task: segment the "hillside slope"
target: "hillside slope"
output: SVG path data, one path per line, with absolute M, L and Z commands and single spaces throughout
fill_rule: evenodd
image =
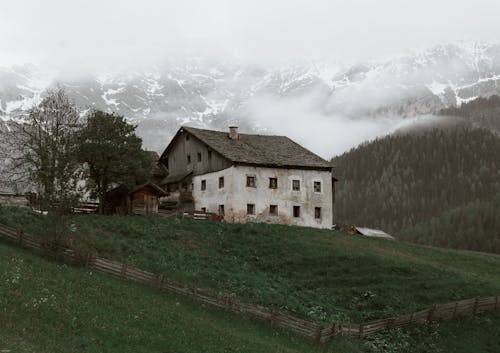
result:
M 148 353 L 173 352 L 179 353 L 216 352 L 264 352 L 381 353 L 419 353 L 423 352 L 446 353 L 450 352 L 461 353 L 496 353 L 500 348 L 500 338 L 496 335 L 500 319 L 500 314 L 484 314 L 479 316 L 376 334 L 363 340 L 353 339 L 337 339 L 327 346 L 312 345 L 282 331 L 273 329 L 267 324 L 237 318 L 222 311 L 209 309 L 179 297 L 157 292 L 153 289 L 90 271 L 50 262 L 0 240 L 0 349 L 15 352 L 47 352 L 58 353 L 75 352 L 96 353 L 107 352 L 111 353 L 142 352 Z
M 326 347 L 316 347 L 283 331 L 276 330 L 265 324 L 237 318 L 222 311 L 209 309 L 179 297 L 165 294 L 140 285 L 119 280 L 105 275 L 50 262 L 0 241 L 0 330 L 0 349 L 12 352 L 50 352 L 54 353 L 79 352 L 91 353 L 110 352 L 122 353 L 131 352 L 175 352 L 179 353 L 214 352 L 255 352 L 322 352 Z
M 491 130 L 500 133 L 500 97 L 497 95 L 493 95 L 487 98 L 483 96 L 469 102 L 465 103 L 458 107 L 451 107 L 440 111 L 439 114 L 457 117 L 462 117 L 477 125 Z
M 405 228 L 426 220 L 443 212 L 476 200 L 490 200 L 500 189 L 500 138 L 492 132 L 481 129 L 470 129 L 458 127 L 445 130 L 432 129 L 421 132 L 388 136 L 365 144 L 333 159 L 338 179 L 335 212 L 337 222 L 345 224 L 379 228 L 396 235 Z
M 496 253 L 500 254 L 500 193 L 493 200 L 489 201 L 475 202 L 447 211 L 442 214 L 425 221 L 416 224 L 403 230 L 400 235 L 402 239 L 422 244 L 429 244 L 435 246 L 466 249 Z
M 424 247 L 405 243 L 365 238 L 340 232 L 307 228 L 260 224 L 229 224 L 158 217 L 110 217 L 87 216 L 74 218 L 70 242 L 75 246 L 83 246 L 105 257 L 112 258 L 152 272 L 162 273 L 178 281 L 233 294 L 242 300 L 290 311 L 305 318 L 327 324 L 335 322 L 362 322 L 420 310 L 433 304 L 480 296 L 490 296 L 500 292 L 500 260 L 498 256 Z M 0 212 L 0 222 L 16 225 L 24 224 L 27 232 L 40 235 L 44 228 L 50 233 L 51 227 L 46 220 L 27 211 L 4 208 Z

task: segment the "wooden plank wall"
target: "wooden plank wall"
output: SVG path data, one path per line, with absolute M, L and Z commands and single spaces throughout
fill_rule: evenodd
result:
M 436 304 L 429 308 L 417 312 L 396 317 L 391 317 L 359 324 L 347 323 L 334 323 L 329 327 L 295 316 L 290 313 L 279 311 L 256 304 L 243 302 L 234 297 L 207 289 L 184 284 L 168 278 L 162 274 L 157 274 L 146 271 L 115 261 L 103 258 L 91 253 L 81 254 L 69 248 L 59 248 L 57 254 L 66 261 L 92 269 L 153 287 L 161 291 L 169 292 L 188 297 L 197 301 L 238 314 L 248 316 L 269 322 L 273 326 L 279 327 L 320 343 L 326 343 L 337 337 L 364 337 L 379 332 L 414 324 L 423 324 L 438 320 L 447 320 L 459 316 L 469 316 L 488 311 L 500 310 L 500 296 L 475 298 L 442 304 Z M 0 237 L 37 252 L 46 253 L 50 247 L 43 246 L 38 240 L 20 230 L 0 224 Z

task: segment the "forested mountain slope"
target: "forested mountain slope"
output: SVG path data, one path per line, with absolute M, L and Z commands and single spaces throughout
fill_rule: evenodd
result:
M 485 129 L 468 129 L 461 126 L 445 130 L 432 129 L 417 133 L 389 136 L 360 146 L 344 154 L 333 159 L 338 180 L 335 213 L 335 220 L 340 223 L 379 228 L 398 235 L 401 230 L 449 210 L 476 200 L 491 200 L 500 189 L 500 138 L 495 134 Z
M 457 248 L 498 253 L 500 254 L 500 192 L 493 200 L 489 201 L 474 202 L 467 205 L 453 209 L 429 220 L 407 228 L 401 234 L 401 238 L 409 241 L 443 247 Z
M 484 127 L 496 132 L 500 133 L 500 98 L 498 95 L 494 95 L 487 98 L 480 97 L 472 101 L 463 104 L 459 107 L 451 107 L 440 111 L 440 115 L 456 116 L 465 118 L 469 121 L 478 126 Z

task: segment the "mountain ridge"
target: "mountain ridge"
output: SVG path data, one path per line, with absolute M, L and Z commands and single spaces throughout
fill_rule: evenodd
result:
M 145 148 L 160 150 L 179 125 L 186 124 L 207 128 L 224 129 L 232 123 L 251 131 L 267 130 L 265 123 L 257 122 L 250 106 L 256 97 L 270 97 L 271 102 L 292 98 L 314 97 L 312 108 L 327 117 L 342 116 L 355 120 L 366 115 L 372 119 L 389 116 L 409 117 L 437 113 L 442 109 L 460 105 L 476 98 L 500 94 L 500 45 L 479 43 L 442 44 L 420 52 L 400 56 L 384 61 L 341 67 L 334 63 L 314 62 L 284 66 L 266 67 L 259 65 L 247 65 L 235 62 L 219 62 L 203 58 L 189 58 L 181 64 L 169 63 L 143 71 L 65 76 L 55 71 L 45 71 L 33 65 L 14 66 L 10 68 L 0 68 L 0 121 L 18 121 L 23 112 L 39 100 L 45 90 L 58 85 L 64 88 L 82 110 L 96 108 L 121 114 L 138 125 L 138 131 L 145 141 Z

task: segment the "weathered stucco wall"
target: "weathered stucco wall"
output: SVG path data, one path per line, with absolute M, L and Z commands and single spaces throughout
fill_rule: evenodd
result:
M 196 211 L 205 208 L 207 212 L 219 213 L 219 205 L 224 205 L 226 222 L 243 222 L 252 221 L 298 225 L 323 228 L 329 228 L 333 225 L 332 202 L 332 172 L 324 171 L 236 166 L 232 167 L 216 172 L 193 177 L 193 195 Z M 247 176 L 254 176 L 256 181 L 256 187 L 246 187 Z M 277 178 L 279 184 L 276 189 L 269 188 L 269 178 Z M 292 191 L 292 180 L 300 180 L 300 191 Z M 255 204 L 255 215 L 247 215 L 247 204 Z M 270 205 L 278 205 L 278 216 L 269 214 Z M 321 181 L 321 192 L 314 192 L 314 181 Z M 293 206 L 300 206 L 300 217 L 294 217 L 293 211 Z M 321 219 L 315 219 L 315 207 L 321 207 Z M 219 177 L 224 177 L 224 187 L 219 189 Z M 206 190 L 201 190 L 202 179 L 206 181 Z

